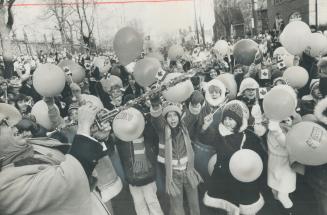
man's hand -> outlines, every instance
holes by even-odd
[[[82,134],[88,136],[90,136],[90,129],[95,120],[96,115],[99,110],[100,112],[100,108],[96,106],[89,102],[88,101],[85,105],[81,106],[78,110],[78,127],[77,132],[78,134]]]
[[[207,130],[209,126],[210,126],[213,121],[213,114],[210,114],[205,117],[204,118],[204,123],[202,127],[203,132],[204,131]]]

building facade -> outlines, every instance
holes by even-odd
[[[291,20],[297,19],[301,20],[310,25],[314,25],[323,26],[327,24],[327,0],[268,0],[268,13],[269,27],[272,28],[276,27],[276,22],[277,24],[279,20],[283,20],[285,25]],[[317,18],[318,23],[316,23],[316,13],[318,14]],[[317,3],[317,8],[315,7]]]

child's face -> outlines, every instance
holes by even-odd
[[[168,123],[170,127],[174,128],[178,126],[179,122],[179,118],[177,113],[174,111],[170,111],[172,112],[168,112],[167,115],[167,123]]]
[[[221,92],[220,88],[219,88],[215,86],[210,86],[208,90],[211,98],[213,99],[217,99],[221,96]]]
[[[256,95],[256,89],[246,89],[245,91],[244,89],[243,95],[247,98],[253,100],[251,99],[255,99]]]
[[[226,116],[223,121],[223,125],[231,131],[234,131],[235,127],[236,129],[237,123],[233,118],[232,118],[228,116]]]

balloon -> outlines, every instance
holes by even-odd
[[[66,78],[65,80],[65,75],[62,69],[59,67],[55,65],[48,63],[46,64],[40,64],[36,70],[33,75],[33,85],[36,91],[41,95],[47,97],[52,97],[60,94],[63,90],[65,86]]]
[[[111,66],[110,62],[108,58],[104,56],[99,56],[94,58],[93,63],[96,67],[98,67],[99,70],[102,75],[103,75],[109,72],[110,68],[111,68]]]
[[[84,80],[85,76],[85,69],[81,66],[72,60],[63,60],[57,65],[63,70],[67,67],[70,71],[72,74],[72,78],[73,82],[78,83],[80,83]]]
[[[299,89],[305,86],[307,83],[309,79],[309,76],[307,71],[303,67],[297,66],[294,66],[287,68],[283,74],[283,79],[287,81],[288,85],[293,87],[294,88]]]
[[[237,84],[234,75],[233,75],[229,73],[225,73],[220,75],[216,78],[219,80],[225,85],[229,92],[229,94],[227,94],[227,96],[229,99],[230,100],[235,99],[237,95]]]
[[[177,60],[177,59],[182,57],[184,54],[184,50],[182,46],[178,45],[173,45],[169,48],[168,52],[168,56],[170,60]]]
[[[49,130],[52,129],[52,124],[49,117],[48,112],[48,107],[46,103],[42,100],[36,102],[32,108],[31,113],[31,114],[35,116],[36,122],[45,128]],[[59,109],[56,104],[55,107],[56,108],[58,113],[59,113]]]
[[[133,62],[129,63],[129,64],[125,66],[125,68],[129,74],[133,74],[136,63],[134,62]]]
[[[318,121],[315,115],[313,114],[307,114],[303,116],[302,117],[302,121],[318,122],[316,121]]]
[[[141,112],[134,108],[130,108],[121,112],[114,118],[113,125],[113,130],[116,136],[120,139],[124,141],[132,141],[138,138],[142,135],[144,129],[145,123],[144,117],[143,116]]]
[[[135,80],[140,86],[147,87],[157,81],[156,76],[160,69],[161,69],[161,65],[159,61],[155,58],[154,58],[147,57],[137,62],[134,68],[134,72],[133,75],[135,79]]]
[[[240,64],[250,66],[254,61],[256,53],[259,51],[259,47],[257,43],[254,41],[250,39],[243,39],[239,41],[234,45],[233,53],[235,60],[236,64]]]
[[[212,175],[214,168],[215,165],[217,161],[217,154],[214,154],[210,159],[208,163],[208,171],[210,176]]]
[[[161,62],[161,63],[164,62],[164,57],[161,53],[157,52],[155,52],[147,54],[147,57],[150,57],[155,58]]]
[[[218,53],[221,57],[223,57],[227,55],[229,51],[229,47],[228,43],[224,40],[221,40],[217,41],[213,48],[217,54]]]
[[[322,56],[327,53],[327,39],[323,34],[319,33],[312,33],[310,36],[309,41],[309,45],[308,45],[310,48],[310,55],[313,57],[317,57]]]
[[[241,149],[233,154],[229,162],[229,166],[231,174],[238,180],[242,182],[252,182],[259,178],[263,170],[263,163],[260,157],[257,153],[252,150],[248,149]]]
[[[292,127],[292,129],[287,133],[286,138],[286,146],[290,156],[291,161],[296,161],[305,165],[321,165],[327,163],[327,136],[326,129],[319,125],[313,122],[300,122]]]
[[[274,51],[273,56],[274,57],[280,56],[281,58],[284,62],[287,68],[293,66],[294,64],[294,55],[290,54],[284,47],[280,47],[278,48]]]
[[[81,94],[81,98],[83,102],[83,100],[86,102],[90,102],[95,106],[101,109],[104,108],[104,107],[101,101],[98,97],[92,95],[86,94]]]
[[[193,92],[194,90],[192,82],[190,80],[186,80],[186,81],[180,83],[172,87],[171,87],[165,91],[162,92],[162,94],[166,100],[177,103],[183,102],[189,98]],[[167,83],[171,81],[173,79],[178,77],[182,75],[182,73],[176,73],[178,72],[174,73],[169,73],[164,80],[163,83]]]
[[[291,116],[295,112],[296,104],[292,95],[284,89],[276,88],[274,87],[266,94],[263,100],[263,106],[264,112],[267,117],[272,120],[281,121]]]
[[[280,36],[280,40],[281,44],[285,47],[287,51],[293,55],[301,55],[303,51],[307,48],[308,44],[308,41],[310,37],[311,31],[308,25],[305,23],[301,21],[293,21],[286,25],[283,31]]]
[[[297,95],[293,88],[291,86],[287,85],[278,85],[273,88],[275,89],[281,89],[287,91],[287,93],[288,93],[292,96],[295,106],[297,106],[298,102]]]
[[[117,32],[114,39],[113,44],[114,50],[118,58],[120,63],[125,66],[126,65],[135,60],[141,53],[143,49],[143,40],[140,34],[132,28],[130,27],[124,27]]]

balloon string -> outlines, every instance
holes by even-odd
[[[243,132],[243,136],[240,148],[242,150],[245,142],[246,140],[246,136]]]

